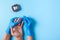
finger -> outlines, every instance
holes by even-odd
[[[20,20],[20,18],[16,19],[19,20]]]
[[[20,26],[22,27],[24,23],[23,20]]]
[[[20,18],[17,18],[17,22],[18,22]]]
[[[17,21],[17,17],[14,21],[15,23]]]
[[[30,17],[27,17],[28,20],[32,21]]]
[[[24,22],[28,24],[32,23],[31,22],[30,18],[29,18],[25,16],[24,18]]]
[[[12,30],[13,30],[13,33],[16,29],[16,28],[15,26]]]
[[[26,18],[28,19],[30,24],[32,23],[32,19],[28,17]]]
[[[30,21],[25,15],[24,19],[28,24]]]
[[[19,31],[21,35],[22,33],[22,28],[20,26]]]
[[[18,22],[20,18],[18,17],[16,18],[15,18],[14,22]]]
[[[15,34],[14,33],[12,27],[11,30],[11,35]]]
[[[20,24],[18,24],[18,28],[22,28],[23,24],[24,24],[22,20],[22,23]]]
[[[24,24],[28,22],[25,20],[25,15],[23,18]]]

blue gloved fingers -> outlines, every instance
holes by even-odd
[[[24,16],[23,18],[24,24],[23,28],[26,36],[32,36],[31,30],[30,29],[30,25],[32,21],[29,17]]]
[[[21,25],[22,19],[23,18],[18,18],[17,21],[18,23],[19,21]]]
[[[21,20],[18,22],[14,22],[15,19],[19,17],[15,17],[11,19],[7,29],[6,32],[7,34],[11,34],[11,32],[10,28],[14,28],[16,25],[20,24],[22,20]],[[19,20],[19,19],[18,18],[18,20]]]
[[[23,19],[24,25],[28,24],[27,23],[25,19],[25,15],[22,19]]]
[[[14,28],[14,26],[15,26],[19,23],[14,22],[16,23],[10,22],[8,28],[7,26],[6,34],[11,34],[11,32],[10,28]]]
[[[15,18],[16,19],[20,17],[15,17],[13,18],[9,21],[14,22]]]
[[[16,16],[16,20],[13,20],[17,22],[12,22],[10,23],[11,27],[13,27],[19,24],[21,24],[22,20],[22,18],[17,18]],[[12,20],[11,19],[11,21],[12,21]]]
[[[8,27],[7,26],[6,34],[11,34],[11,32],[10,28],[15,28],[13,27],[17,25],[17,23],[10,23]]]
[[[28,23],[31,21],[25,16],[24,15],[24,20]]]
[[[17,22],[13,23],[10,23],[9,26],[11,28],[15,28],[13,27],[17,25],[21,22]]]
[[[29,27],[32,23],[32,19],[28,17],[27,18],[29,21],[29,25],[28,23]]]
[[[31,21],[28,17],[24,16],[23,18],[25,25],[27,22],[27,25],[30,25],[31,23]]]
[[[23,19],[21,18],[17,18],[13,21],[15,22],[19,22]]]

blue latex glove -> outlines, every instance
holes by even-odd
[[[6,32],[6,34],[11,34],[11,30],[9,29],[13,28],[15,28],[13,27],[17,25],[22,21],[16,22],[13,21],[17,18],[19,17],[15,17],[11,19],[7,29]]]
[[[23,28],[25,36],[32,36],[32,33],[30,29],[32,21],[30,21],[32,20],[27,17],[25,16],[24,15],[23,20],[24,23]]]

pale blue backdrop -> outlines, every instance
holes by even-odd
[[[36,40],[60,40],[60,0],[0,0],[0,40],[2,40],[6,29],[8,25],[10,19],[17,16],[25,16],[23,15],[28,16],[29,16],[35,19],[37,23],[36,24],[35,29],[34,33],[35,31]],[[20,4],[22,8],[22,10],[18,12],[14,12],[11,10],[11,6],[14,4]]]

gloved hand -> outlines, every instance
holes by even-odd
[[[15,17],[11,19],[7,29],[6,32],[6,34],[11,34],[11,28],[15,28],[13,27],[21,23],[22,20],[20,20],[16,22],[13,21],[19,17]]]
[[[24,16],[23,19],[24,24],[23,27],[24,32],[25,36],[32,36],[32,33],[30,29],[32,21],[31,20],[29,17]]]

